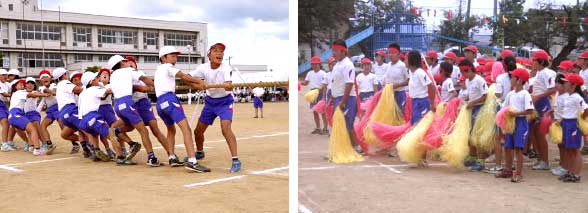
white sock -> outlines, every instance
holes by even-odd
[[[195,164],[196,162],[197,164],[197,161],[195,157],[191,157],[187,160],[190,162]]]
[[[178,157],[174,154],[168,156],[168,160],[173,159]]]

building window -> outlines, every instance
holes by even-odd
[[[147,63],[158,63],[160,62],[158,56],[144,56],[144,62]]]
[[[24,24],[20,23],[22,24],[17,24],[16,35],[18,40],[24,39],[29,40],[49,40],[58,41],[61,39],[62,27],[54,25],[28,24]]]
[[[98,55],[98,61],[101,62],[108,62],[108,60],[109,60],[111,56],[109,55]]]
[[[91,43],[91,28],[81,27],[75,27],[74,26],[73,31],[74,42],[89,43]]]
[[[98,42],[100,43],[121,44],[136,44],[137,36],[137,32],[129,31],[124,31],[105,29],[98,29]]]
[[[175,46],[185,46],[190,45],[194,46],[194,43],[196,39],[196,35],[190,34],[170,33],[164,33],[164,45]]]
[[[91,62],[92,60],[92,55],[90,54],[76,54],[74,57],[74,62]]]
[[[8,39],[8,23],[6,22],[0,22],[0,39]]]
[[[7,5],[9,6],[9,11],[13,11],[13,4],[12,4]]]
[[[58,53],[44,53],[45,57],[43,57],[43,53],[20,53],[18,57],[18,65],[21,67],[29,67],[46,68],[61,67],[63,66],[62,55]]]
[[[178,57],[177,58],[177,63],[186,64],[190,63],[192,64],[196,64],[196,62],[197,58],[195,57],[191,57],[190,61],[187,56],[180,56]]]
[[[158,38],[159,40],[158,33],[156,32],[144,32],[143,35],[143,40],[144,44],[149,45],[158,45]]]

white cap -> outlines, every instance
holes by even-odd
[[[75,75],[82,74],[81,72],[75,71],[71,73],[70,72],[69,80],[71,81]]]
[[[177,49],[173,46],[163,46],[159,51],[159,58],[163,57],[163,56],[168,54],[175,53],[180,54],[180,52],[176,50]]]
[[[52,75],[54,79],[58,79],[62,76],[67,73],[67,70],[63,68],[57,68],[52,71]]]
[[[0,75],[8,74],[8,71],[4,69],[0,69]]]
[[[98,73],[92,72],[91,72],[87,71],[89,72],[84,72],[81,78],[81,80],[84,88],[85,87],[90,83],[88,82],[90,82],[96,78],[97,74]]]
[[[27,77],[26,80],[26,82],[30,82],[31,81],[36,83],[36,80],[32,77]]]
[[[115,71],[111,69],[117,64],[122,61],[128,60],[123,57],[119,55],[115,55],[109,58],[108,63],[107,68],[108,68],[113,71]]]
[[[15,75],[19,76],[20,75],[20,71],[16,69],[10,69],[8,72],[9,75]]]

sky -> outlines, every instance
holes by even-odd
[[[284,51],[288,46],[288,32],[289,28],[288,15],[288,0],[240,0],[234,1],[210,0],[109,0],[90,1],[70,0],[39,0],[39,6],[48,10],[59,10],[69,12],[127,17],[155,19],[173,21],[191,21],[208,23],[208,45],[220,42],[226,44],[225,58],[232,57],[231,64],[267,65],[275,71],[287,73],[287,58]]]

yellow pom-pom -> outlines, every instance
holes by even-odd
[[[484,105],[480,109],[476,118],[471,135],[472,143],[475,147],[479,149],[487,152],[493,150],[494,146],[497,129],[496,125],[494,125],[496,117],[496,112],[497,102],[495,94],[495,84],[492,84],[489,88]]]
[[[351,144],[343,112],[338,108],[337,108],[333,116],[333,128],[330,136],[329,145],[329,161],[336,163],[350,163],[354,162],[363,161],[363,157],[354,150]]]
[[[558,122],[554,122],[550,125],[549,130],[549,136],[552,143],[556,144],[560,144],[562,143],[563,131],[560,123]]]
[[[399,156],[402,161],[412,163],[419,163],[423,155],[426,151],[423,141],[427,131],[432,123],[434,119],[433,112],[428,112],[414,127],[399,140],[396,146],[397,151]]]
[[[364,128],[364,136],[366,144],[374,145],[378,145],[379,143],[369,124],[374,121],[384,124],[393,125],[395,126],[404,124],[404,119],[402,114],[395,100],[393,84],[387,84],[382,92],[381,96],[367,124]]]
[[[464,166],[463,162],[469,153],[469,149],[468,142],[470,134],[471,124],[471,110],[462,107],[454,124],[452,132],[448,135],[443,137],[443,145],[439,149],[440,156],[442,160],[446,161],[451,166],[457,168],[463,168]]]
[[[444,102],[440,102],[442,103],[439,103],[436,109],[435,116],[440,117],[442,117],[445,111],[445,109],[447,105],[448,104]]]
[[[515,118],[517,117],[513,116],[505,115],[505,127],[503,130],[504,133],[507,134],[513,134],[515,129]],[[514,108],[510,108],[509,111],[512,113],[516,112]]]
[[[319,89],[314,89],[312,90],[311,90],[304,95],[305,99],[310,103],[315,103],[317,100],[320,92]]]
[[[582,117],[583,111],[579,111],[581,112],[578,115],[577,121],[577,125],[579,129],[582,133],[584,135],[588,134],[588,116],[586,119],[582,119]]]

